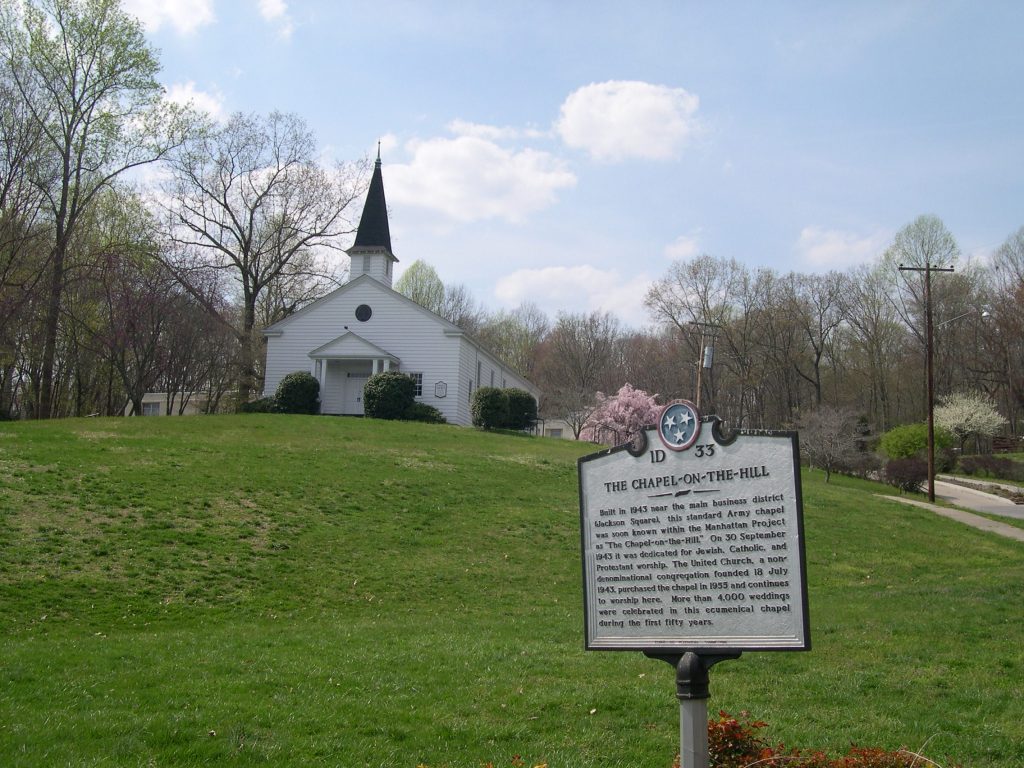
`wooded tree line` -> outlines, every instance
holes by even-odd
[[[140,411],[143,392],[163,390],[179,409],[200,392],[213,410],[260,392],[264,349],[260,330],[343,282],[345,261],[333,254],[350,240],[369,169],[366,163],[324,165],[304,120],[292,114],[234,115],[220,124],[166,100],[156,77],[160,66],[137,21],[122,11],[118,0],[0,0],[0,414],[41,418]],[[695,396],[699,372],[702,410],[719,414],[737,428],[791,426],[822,406],[851,407],[876,430],[924,418],[924,305],[921,273],[899,271],[898,266],[953,265],[955,272],[932,275],[938,395],[965,390],[991,395],[1016,434],[1024,398],[1024,227],[1006,240],[985,263],[964,262],[952,234],[934,217],[923,216],[906,226],[874,264],[823,274],[781,273],[707,255],[674,263],[645,297],[653,325],[643,330],[626,329],[611,312],[547,314],[535,304],[495,313],[481,308],[463,285],[446,285],[424,261],[410,264],[395,287],[475,335],[543,390],[542,413],[580,430],[597,402],[596,393],[616,393],[625,383],[667,399]],[[711,368],[700,368],[706,346],[714,347]]]
[[[699,366],[706,360],[705,347],[713,347],[712,367],[700,370],[701,408],[740,428],[792,428],[821,407],[853,410],[874,432],[926,418],[926,310],[923,271],[900,270],[898,266],[952,266],[954,271],[931,274],[936,397],[967,391],[992,398],[1012,433],[1017,435],[1024,401],[1024,327],[1024,227],[1016,231],[986,262],[964,262],[951,234],[935,216],[922,216],[906,225],[876,262],[841,271],[811,274],[750,268],[734,260],[704,256],[675,263],[650,289],[645,300],[656,328],[642,333],[623,333],[605,316],[605,365],[595,367],[611,379],[587,379],[583,360],[573,362],[572,345],[561,341],[581,334],[581,317],[560,317],[547,344],[566,356],[542,379],[556,395],[570,370],[602,391],[612,391],[624,381],[665,398],[695,396]]]
[[[353,229],[351,203],[359,197],[367,179],[366,163],[324,167],[314,139],[301,117],[277,113],[266,116],[237,114],[220,124],[167,100],[156,78],[160,65],[137,20],[122,11],[119,0],[1,0],[0,15],[0,414],[33,417],[121,413],[127,404],[139,414],[144,391],[164,391],[180,410],[199,392],[211,410],[222,406],[225,393],[244,401],[261,388],[262,328],[338,284],[344,275],[341,261],[331,256]]]
[[[895,425],[923,420],[926,414],[924,273],[899,270],[899,266],[951,266],[954,271],[931,274],[937,400],[965,392],[991,399],[1004,417],[1010,434],[1018,434],[1024,397],[1024,227],[1010,236],[987,260],[963,261],[954,237],[937,217],[923,215],[903,228],[874,263],[822,274],[781,273],[707,255],[675,262],[647,293],[646,302],[653,325],[642,331],[625,329],[612,313],[559,314],[552,322],[535,305],[492,316],[460,309],[463,319],[487,343],[543,389],[542,415],[567,421],[578,435],[598,402],[597,393],[615,393],[626,383],[666,400],[696,397],[699,374],[703,412],[716,413],[737,429],[795,427],[824,406],[855,413],[868,428],[879,433]]]

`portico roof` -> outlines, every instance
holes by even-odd
[[[398,364],[401,359],[375,345],[352,332],[347,332],[310,352],[308,356],[313,359],[386,359]]]

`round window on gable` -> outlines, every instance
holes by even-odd
[[[372,310],[370,306],[366,304],[361,304],[356,308],[355,313],[356,318],[361,322],[366,322],[372,317]]]

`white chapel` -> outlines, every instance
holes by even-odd
[[[263,330],[267,343],[264,395],[273,395],[282,377],[294,371],[309,371],[319,380],[322,414],[363,415],[363,386],[373,373],[395,370],[408,374],[416,381],[416,400],[438,408],[450,424],[471,425],[470,406],[472,394],[479,386],[514,387],[526,390],[539,399],[539,390],[471,338],[463,330],[392,289],[394,266],[398,261],[392,249],[380,160],[378,156],[353,246],[347,252],[351,260],[350,281],[295,313]]]

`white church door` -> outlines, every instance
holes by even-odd
[[[371,374],[367,372],[357,372],[347,371],[344,375],[346,376],[342,409],[342,413],[346,415],[364,415],[363,396],[363,389]]]

